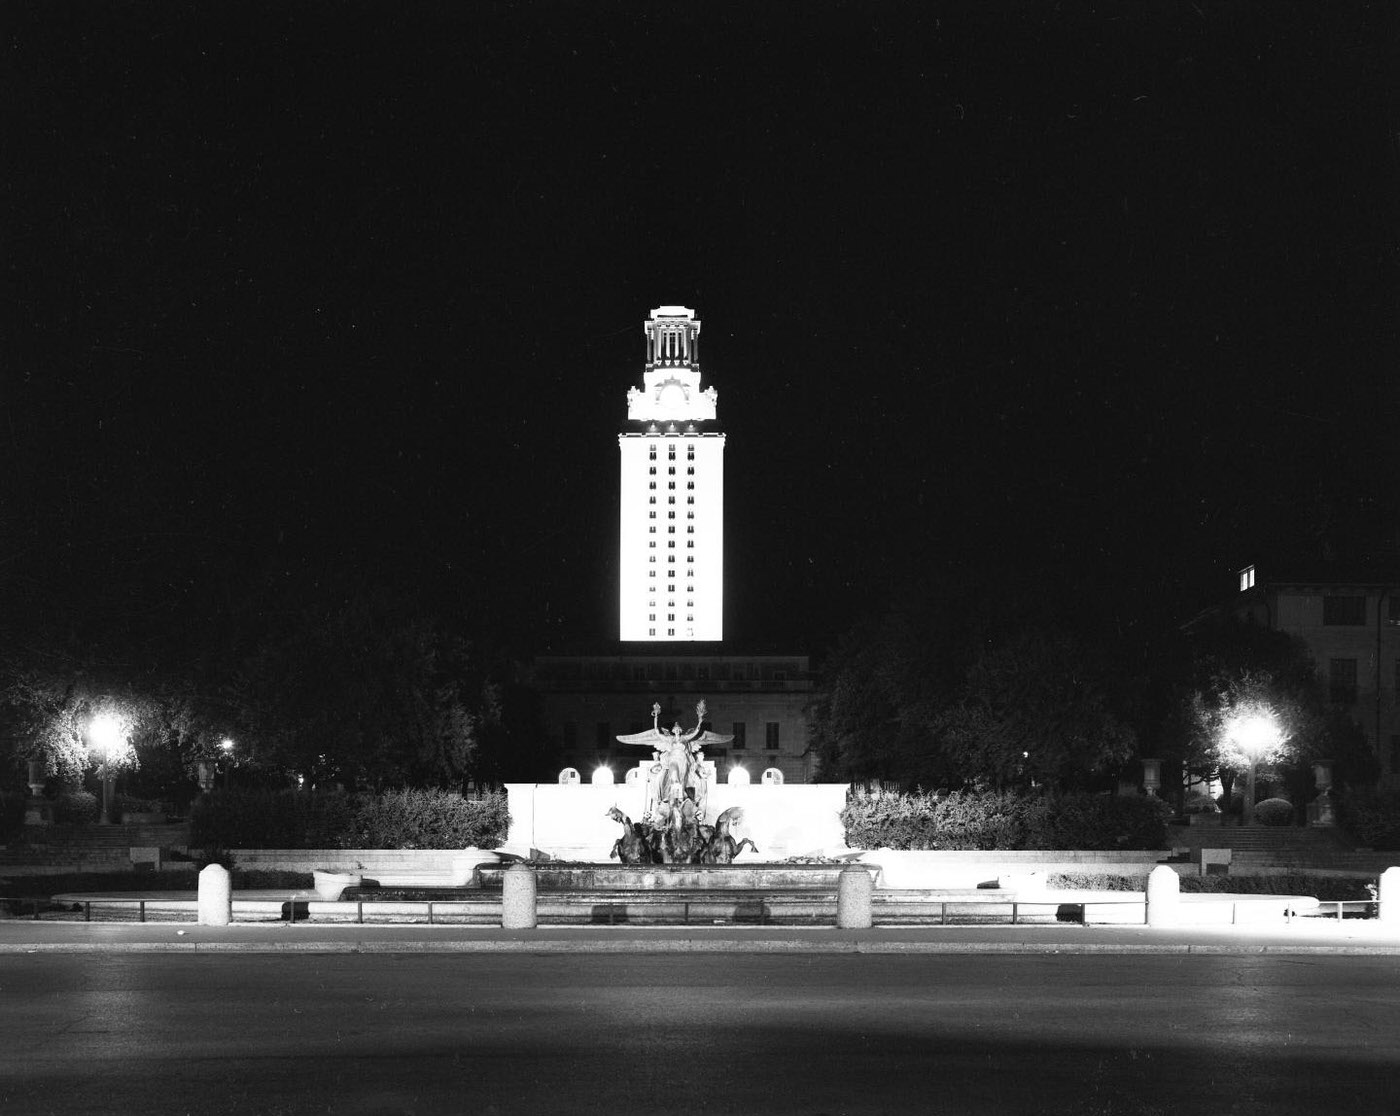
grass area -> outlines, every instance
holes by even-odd
[[[7,877],[0,884],[0,898],[46,898],[55,894],[73,892],[115,892],[196,891],[198,886],[197,873],[192,870],[163,870],[138,872],[80,872],[51,875],[28,875]],[[313,886],[311,873],[279,870],[249,870],[235,869],[233,873],[234,890],[255,889],[309,889]]]
[[[1216,893],[1311,896],[1323,901],[1337,901],[1366,900],[1372,898],[1365,880],[1330,876],[1300,871],[1279,875],[1259,876],[1249,875],[1181,876],[1180,889],[1183,894]],[[1118,875],[1099,873],[1051,873],[1047,885],[1052,888],[1110,891],[1145,891],[1147,884],[1147,875]]]

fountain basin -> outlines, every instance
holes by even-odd
[[[753,863],[722,865],[661,865],[561,864],[532,865],[538,891],[651,891],[690,890],[699,891],[834,890],[845,864],[771,864]],[[483,867],[478,870],[483,889],[501,889],[505,868]],[[877,872],[878,868],[870,866],[868,870]]]

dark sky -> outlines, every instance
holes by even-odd
[[[727,433],[727,629],[738,642],[818,649],[857,616],[911,585],[938,594],[1037,599],[1059,614],[1159,619],[1194,607],[1235,564],[1354,521],[1394,531],[1400,139],[1393,4],[1135,2],[1120,4],[542,4],[6,5],[3,28],[4,499],[0,575],[11,643],[54,632],[166,652],[270,600],[269,585],[304,599],[385,586],[514,638],[523,652],[616,636],[616,437],[643,360],[641,323],[653,305],[685,303],[704,320],[702,354]]]

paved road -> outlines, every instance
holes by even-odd
[[[38,1113],[573,1113],[884,1113],[891,1112],[1202,1113],[1396,1112],[1400,975],[1394,957],[678,954],[674,955],[188,954],[0,955],[0,1111],[10,1116]]]

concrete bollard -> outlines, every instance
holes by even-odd
[[[201,871],[198,878],[197,919],[199,926],[227,926],[231,921],[231,879],[229,871],[218,864],[211,864]]]
[[[1389,867],[1379,876],[1378,899],[1378,921],[1400,924],[1400,867]]]
[[[1149,875],[1146,894],[1146,924],[1150,927],[1168,927],[1177,925],[1179,921],[1180,883],[1177,873],[1166,865],[1158,865]]]
[[[838,878],[837,915],[837,927],[843,929],[859,929],[870,928],[873,924],[872,906],[873,896],[873,880],[871,872],[862,867],[848,866],[841,871]]]
[[[536,880],[534,871],[523,864],[515,864],[504,873],[503,886],[502,926],[506,929],[535,929],[537,922]]]

